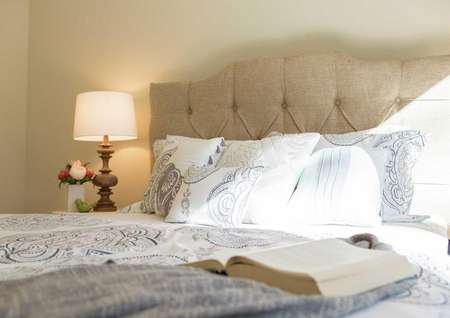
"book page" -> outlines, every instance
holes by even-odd
[[[244,277],[261,281],[293,293],[309,293],[314,292],[314,288],[318,288],[323,296],[342,296],[366,291],[402,279],[413,276],[415,272],[413,267],[405,257],[391,251],[370,250],[357,247],[338,239],[327,239],[257,252],[231,258],[226,265],[226,270],[234,276]],[[311,278],[314,284],[310,284]]]
[[[225,268],[223,264],[219,261],[215,259],[206,259],[208,260],[203,260],[180,265],[180,266],[184,266],[200,268],[207,270],[213,270],[211,271],[221,272],[225,271]]]
[[[293,245],[285,247],[247,254],[241,257],[236,257],[231,260],[233,262],[246,262],[245,259],[266,265],[279,271],[305,273],[309,274],[318,280],[327,279],[334,276],[342,276],[338,272],[340,267],[346,269],[345,272],[357,271],[358,263],[372,262],[376,258],[382,258],[387,254],[394,254],[396,253],[384,251],[368,250],[356,247],[338,239],[326,239]]]

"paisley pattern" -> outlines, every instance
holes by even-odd
[[[21,233],[0,237],[0,280],[21,278],[80,264],[101,264],[109,260],[122,264],[176,265],[212,257],[226,248],[237,249],[264,247],[272,247],[289,242],[295,242],[306,241],[302,237],[275,231],[264,231],[248,229],[219,229],[204,227],[163,227],[133,224],[113,224],[109,226],[89,226],[76,229],[35,232],[29,229]],[[73,215],[67,215],[68,225],[78,218]],[[47,228],[51,225],[52,221],[45,221]],[[21,223],[18,215],[14,223]],[[54,230],[59,223],[55,222]]]
[[[393,302],[417,305],[433,307],[446,308],[448,314],[450,311],[450,264],[449,257],[444,255],[442,259],[433,258],[426,254],[418,252],[409,253],[408,257],[410,261],[418,266],[419,270],[418,278],[416,282],[408,291],[389,300],[389,301]]]
[[[264,167],[259,166],[257,167],[225,168],[212,169],[197,167],[191,167],[186,175],[181,189],[178,193],[175,199],[166,221],[174,223],[186,223],[207,225],[230,226],[237,226],[241,223],[246,212],[249,196],[257,180],[261,177]]]
[[[215,186],[210,192],[207,198],[209,216],[215,223],[227,226],[231,226],[240,224],[244,216],[243,214],[248,201],[248,197],[255,183],[261,175],[263,167],[248,168],[240,168],[230,172],[225,175],[220,183]]]
[[[408,291],[389,300],[393,302],[400,302],[410,304],[418,304],[430,306],[446,306],[450,308],[450,283],[442,277],[420,266],[419,275],[417,282],[411,286],[411,287]]]
[[[0,230],[5,231],[32,231],[52,229],[60,227],[68,227],[72,226],[81,227],[97,225],[102,225],[110,223],[110,221],[89,216],[79,215],[55,214],[28,214],[19,218],[15,216],[0,217]]]
[[[168,150],[161,155],[157,158],[153,168],[152,174],[149,181],[149,186],[147,190],[144,195],[144,205],[146,212],[155,212],[157,204],[156,205],[157,196],[159,189],[157,181],[160,179],[160,175],[162,174],[170,159],[177,149],[177,146]]]
[[[214,167],[222,154],[225,140],[221,137],[209,139],[201,139],[179,136],[168,135],[166,140],[157,140],[153,145],[156,161],[149,182],[149,186],[144,195],[144,206],[146,211],[150,213],[154,212],[159,215],[166,216],[171,208],[174,199],[181,186],[182,179],[191,165]]]
[[[24,263],[48,261],[57,258],[64,258],[78,256],[105,255],[113,254],[128,251],[141,252],[158,244],[158,238],[162,232],[155,229],[137,225],[125,225],[123,226],[109,226],[97,227],[89,229],[82,229],[63,231],[56,231],[41,233],[20,234],[3,237],[0,240],[0,264]]]
[[[271,248],[297,242],[304,242],[311,239],[277,231],[254,229],[198,227],[161,224],[146,225],[129,223],[124,225],[122,221],[104,221],[112,223],[107,226],[99,226],[94,220],[90,226],[84,218],[96,219],[95,217],[72,215],[64,215],[64,225],[58,215],[43,215],[39,218],[25,215],[0,217],[0,224],[24,224],[28,226],[21,229],[21,233],[0,232],[0,280],[18,279],[81,264],[101,264],[109,260],[122,264],[176,265],[209,258],[238,251],[256,251],[262,248]],[[396,306],[408,305],[410,309],[426,307],[430,312],[429,317],[447,317],[450,310],[450,263],[447,255],[440,259],[435,256],[431,257],[422,251],[408,252],[399,249],[399,252],[407,254],[411,262],[420,267],[420,276],[409,288],[407,292],[386,300]],[[335,232],[331,230],[316,238],[335,237]],[[85,222],[78,225],[74,224],[77,219]],[[61,231],[61,226],[68,229]],[[36,220],[35,224],[28,220]],[[403,308],[396,307],[399,311]]]
[[[415,165],[419,154],[425,146],[425,137],[420,131],[412,130],[406,130],[385,134],[371,134],[367,132],[356,132],[344,134],[327,135],[323,135],[315,151],[325,148],[337,146],[358,146],[365,150],[371,157],[377,169],[382,185],[382,203],[380,213],[385,220],[408,214],[411,206],[414,190],[414,186],[412,178],[412,170]]]
[[[172,205],[173,201],[181,186],[182,178],[180,170],[176,168],[173,163],[169,163],[161,172],[156,178],[154,183],[157,190],[155,194],[156,198],[156,206],[155,210],[160,214],[166,215],[169,211]]]
[[[391,155],[386,165],[386,171],[383,192],[383,202],[392,209],[396,211],[401,215],[408,214],[412,202],[414,191],[414,186],[412,178],[412,170],[422,149],[425,145],[425,138],[419,131],[400,131],[402,132],[384,135],[374,145],[375,148],[381,148],[389,151]],[[391,213],[386,211],[386,207],[382,205],[382,216]]]
[[[209,242],[217,246],[236,249],[241,249],[251,247],[261,247],[268,246],[283,242],[290,241],[296,242],[305,241],[305,239],[298,236],[283,232],[273,231],[249,230],[243,231],[242,229],[228,228],[216,228],[218,229],[208,230],[202,233],[204,239]]]

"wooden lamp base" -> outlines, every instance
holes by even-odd
[[[103,138],[103,142],[99,146],[97,151],[100,155],[99,157],[102,159],[103,165],[101,169],[99,170],[101,174],[96,175],[93,181],[94,185],[100,188],[98,192],[100,198],[97,202],[94,208],[94,211],[101,212],[109,212],[116,211],[117,207],[115,206],[115,202],[110,199],[110,197],[113,193],[110,188],[118,184],[118,178],[114,175],[110,174],[112,170],[109,167],[109,161],[112,156],[114,152],[112,145],[109,140],[109,138],[106,134]]]

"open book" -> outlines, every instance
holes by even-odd
[[[220,259],[212,259],[191,263],[186,265],[220,272],[224,272],[229,276],[246,278],[251,279],[298,294],[321,294],[327,296],[341,296],[354,294],[370,290],[415,275],[415,269],[405,257],[391,251],[370,250],[357,247],[338,239],[326,239],[292,245],[285,247],[275,248]]]

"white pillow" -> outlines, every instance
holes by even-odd
[[[183,184],[174,201],[166,220],[168,222],[197,224],[230,227],[234,227],[241,224],[246,211],[249,196],[256,182],[262,174],[263,167],[219,168],[209,170],[192,168],[183,180]]]
[[[284,164],[302,160],[306,157],[308,157],[320,138],[320,134],[316,133],[305,133],[301,134],[279,134],[264,138],[260,140],[245,140],[241,141],[235,140],[226,140],[224,152],[216,166],[222,167],[247,166],[264,165],[266,169],[275,167]],[[311,151],[308,150],[312,147]]]
[[[196,166],[215,166],[218,160],[222,154],[222,150],[224,145],[224,139],[220,137],[209,139],[203,139],[181,136],[167,135],[165,149],[170,148],[172,144],[177,145],[178,149],[173,155],[171,159],[172,162],[177,163],[177,167],[181,170],[185,172],[193,165]],[[206,163],[205,160],[205,154],[208,155]]]
[[[154,159],[159,158],[167,142],[166,139],[159,139],[155,140],[152,147]]]
[[[180,144],[189,143],[187,144],[195,143],[200,143],[208,139],[195,138],[183,136],[171,135],[167,135],[165,139],[159,139],[155,140],[152,147],[154,158],[159,158],[161,155],[165,147],[166,147],[170,144]],[[215,165],[222,154],[225,145],[225,141],[222,137],[218,137],[221,141],[214,154],[211,158]],[[214,138],[210,140],[217,139]]]
[[[279,218],[281,213],[285,210],[288,202],[292,194],[304,164],[311,154],[319,139],[320,135],[316,133],[307,133],[303,134],[287,134],[283,135],[279,134],[256,141],[225,141],[226,146],[223,154],[218,163],[217,167],[250,166],[264,166],[264,172],[261,178],[256,185],[251,197],[247,214],[244,219],[244,223],[266,224],[270,223],[273,218]]]
[[[220,156],[222,152],[223,138],[215,138],[206,140],[193,138],[168,136],[160,155],[156,158],[148,188],[144,195],[144,204],[146,212],[155,212],[159,215],[166,216],[172,204],[172,202],[181,186],[183,176],[192,165],[213,167]]]
[[[383,134],[373,134],[366,131],[343,134],[327,135],[322,135],[315,151],[340,146],[356,146],[364,150],[370,157],[374,163],[377,170],[382,191],[382,195],[381,214],[384,220],[391,220],[405,215],[409,213],[414,191],[414,186],[412,178],[413,169],[419,155],[425,145],[426,139],[424,134],[416,130],[407,130]]]
[[[294,221],[304,224],[337,224],[367,226],[375,226],[381,224],[380,208],[381,196],[379,180],[377,171],[369,155],[359,147],[337,147],[321,150],[313,154],[303,170],[296,189],[289,203],[289,212],[287,218],[288,223]]]

